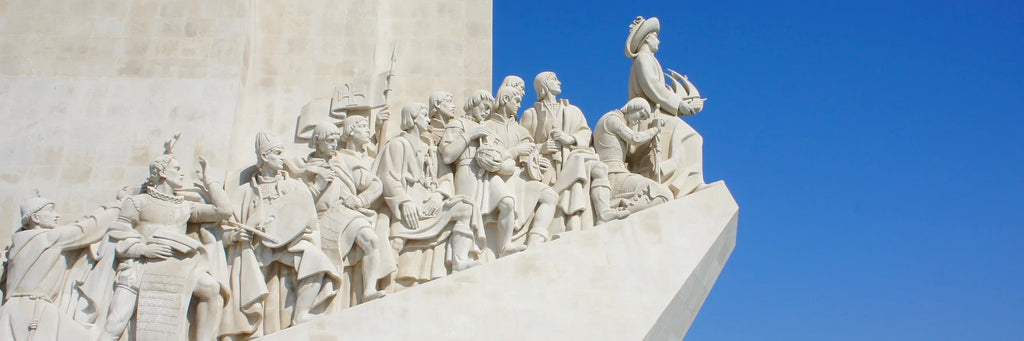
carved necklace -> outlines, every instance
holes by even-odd
[[[184,197],[180,196],[175,196],[166,194],[162,192],[151,186],[147,186],[147,191],[146,189],[147,194],[156,199],[169,202],[176,204],[180,204],[184,202]]]
[[[285,191],[280,188],[280,182],[278,177],[275,177],[268,180],[262,176],[258,176],[257,190],[259,191],[260,198],[268,203],[272,202],[274,200],[279,199],[282,195],[286,194]],[[264,189],[264,186],[270,187],[270,191]]]
[[[541,102],[547,111],[553,114],[559,109],[560,109],[561,105],[558,101],[555,101],[551,102]]]

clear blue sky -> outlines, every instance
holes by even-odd
[[[533,102],[532,78],[540,71],[556,71],[563,83],[563,96],[584,110],[592,125],[602,113],[624,104],[630,61],[622,52],[629,24],[636,15],[660,17],[662,24],[660,62],[689,76],[708,100],[703,112],[686,120],[705,136],[704,159],[707,181],[725,179],[741,208],[737,247],[691,329],[687,340],[1024,340],[1024,151],[1024,1],[817,2],[653,1],[580,1],[576,3],[494,0],[494,83],[508,74],[520,75],[528,84],[524,107]]]

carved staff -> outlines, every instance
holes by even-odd
[[[662,178],[660,168],[660,160],[661,144],[660,133],[654,136],[651,143],[652,145],[652,160],[655,179],[658,183],[662,183]],[[651,114],[654,115],[658,115],[660,108],[660,104],[655,104],[653,111]],[[664,123],[658,119],[660,118],[656,116],[651,122],[656,125]]]
[[[392,54],[390,60],[390,65],[387,76],[385,78],[385,89],[383,90],[384,108],[389,108],[389,96],[392,91],[392,79],[395,75],[394,70],[397,59],[397,43],[393,48]],[[377,128],[377,142],[378,148],[382,148],[383,145],[390,136],[387,123],[390,119],[390,115],[386,120],[380,122],[380,124]],[[378,121],[375,118],[374,121]]]

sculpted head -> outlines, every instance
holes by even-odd
[[[419,103],[409,103],[403,107],[401,114],[401,129],[404,131],[409,131],[414,128],[417,128],[421,131],[425,131],[429,126],[429,118],[427,113],[428,111],[426,105]]]
[[[630,125],[634,125],[641,121],[651,118],[651,109],[650,105],[646,99],[640,97],[636,97],[627,102],[627,103],[621,110]]]
[[[647,47],[651,53],[655,52],[659,49],[660,42],[658,39],[658,34],[660,30],[660,21],[655,17],[645,19],[639,16],[630,24],[630,33],[626,41],[626,55],[631,58],[636,57],[643,47]]]
[[[453,118],[455,114],[455,109],[454,98],[452,94],[443,91],[439,91],[431,94],[428,101],[429,109],[429,117],[434,118],[442,117],[446,120]]]
[[[270,132],[260,132],[256,134],[255,151],[257,158],[257,167],[263,170],[266,166],[270,169],[279,171],[284,169],[284,147]]]
[[[517,89],[510,86],[501,86],[498,91],[496,96],[497,108],[497,112],[502,115],[515,119],[518,111],[520,108],[523,95],[522,92]]]
[[[23,200],[20,206],[22,228],[29,229],[37,227],[48,229],[56,228],[59,216],[55,209],[55,205],[51,200],[39,197],[34,197]]]
[[[146,183],[150,186],[157,186],[165,182],[173,188],[178,189],[183,188],[185,183],[184,174],[180,163],[173,154],[163,154],[154,159],[149,165],[149,176]]]
[[[479,89],[472,92],[467,99],[464,108],[467,115],[472,119],[479,122],[485,119],[489,115],[493,108],[494,100],[489,91],[481,89]]]
[[[546,71],[540,73],[535,77],[534,84],[535,91],[536,91],[538,100],[545,98],[549,96],[553,97],[559,95],[561,92],[561,84],[554,72]]]
[[[517,76],[513,75],[509,75],[504,78],[499,88],[502,87],[509,86],[516,89],[525,94],[525,83],[523,79]]]
[[[371,134],[368,119],[362,116],[355,115],[344,118],[343,125],[343,131],[341,135],[341,140],[347,145],[351,144],[364,145],[370,142]]]
[[[312,133],[309,144],[309,147],[315,149],[318,154],[325,155],[333,155],[337,150],[342,133],[334,124],[323,122],[316,125]]]

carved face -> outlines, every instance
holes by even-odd
[[[357,144],[362,145],[366,144],[370,142],[370,130],[369,125],[367,120],[357,120],[352,129],[350,135],[351,140],[356,142]]]
[[[59,216],[55,209],[54,204],[48,204],[38,211],[32,215],[31,220],[41,228],[50,229],[56,227]]]
[[[331,134],[318,140],[316,146],[317,152],[323,155],[330,155],[334,153],[338,148],[338,142],[340,138],[340,134]]]
[[[515,119],[517,113],[521,106],[522,96],[517,94],[513,96],[504,103],[505,109],[509,117]]]
[[[160,172],[160,177],[162,177],[171,188],[178,189],[183,188],[185,183],[184,172],[182,171],[180,162],[176,159],[171,159],[167,166],[163,168]]]
[[[650,33],[645,39],[652,52],[657,52],[660,44],[660,41],[657,36],[657,33]]]
[[[260,156],[263,166],[268,167],[273,170],[284,170],[284,160],[283,153],[284,151],[282,147],[276,147],[271,150],[265,153]]]
[[[492,110],[492,101],[484,101],[479,104],[471,108],[469,115],[475,120],[479,122],[484,120]]]
[[[414,117],[414,122],[420,131],[426,131],[429,127],[429,120],[427,110],[424,106],[418,112],[415,118]]]
[[[455,114],[455,107],[454,100],[452,96],[445,96],[445,98],[440,102],[438,107],[440,110],[441,115],[447,119],[453,118]]]
[[[651,118],[651,113],[649,110],[641,109],[635,111],[629,112],[626,114],[629,125],[635,125],[642,121]]]
[[[545,82],[545,86],[548,92],[552,95],[557,95],[561,93],[561,83],[558,79],[556,75],[551,74]]]

